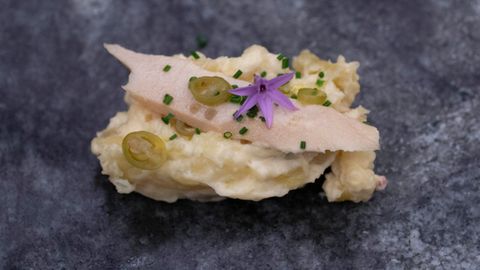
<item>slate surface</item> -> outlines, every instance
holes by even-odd
[[[72,1],[1,1],[0,26],[0,269],[7,269],[409,269],[478,269],[480,262],[480,159],[480,1],[283,1],[247,3],[243,1],[149,1],[76,0]],[[286,196],[256,203],[232,200],[215,203],[180,201],[174,204],[156,202],[138,195],[119,195],[100,172],[97,160],[90,152],[90,140],[116,112],[125,108],[120,87],[127,79],[128,72],[103,50],[102,42],[116,42],[138,51],[163,54],[187,52],[194,48],[196,33],[208,35],[209,44],[205,51],[210,56],[237,55],[252,42],[262,44],[274,51],[292,55],[307,47],[324,58],[335,59],[338,54],[361,62],[362,92],[357,103],[371,109],[370,121],[382,132],[382,147],[376,163],[377,171],[391,179],[388,189],[366,204],[328,204],[321,194],[321,180]]]

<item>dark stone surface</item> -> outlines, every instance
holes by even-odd
[[[243,1],[119,1],[103,0],[47,1],[13,1],[1,1],[0,24],[0,269],[222,269],[432,269],[478,269],[480,262],[480,122],[480,1],[281,1],[247,4]],[[388,189],[366,204],[330,204],[320,195],[321,183],[311,184],[286,196],[256,203],[232,200],[215,203],[180,201],[174,204],[156,202],[138,195],[120,195],[100,172],[98,161],[90,152],[90,140],[115,112],[125,108],[120,87],[127,79],[127,71],[103,50],[102,42],[116,42],[138,51],[163,54],[187,52],[194,48],[196,33],[206,34],[210,42],[205,51],[210,56],[238,54],[252,43],[262,44],[274,51],[292,55],[307,47],[324,58],[335,59],[338,54],[361,62],[362,92],[357,103],[371,109],[370,121],[381,130],[382,150],[378,153],[377,170],[391,179]]]

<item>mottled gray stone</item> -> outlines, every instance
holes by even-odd
[[[7,269],[280,269],[478,269],[480,264],[480,159],[480,1],[258,1],[256,5],[241,1],[127,1],[97,0],[45,1],[3,1],[0,10],[0,227],[0,269]],[[262,44],[274,51],[292,55],[307,47],[324,58],[335,59],[338,54],[361,62],[362,92],[357,102],[372,110],[370,121],[380,129],[382,149],[378,154],[377,171],[388,176],[390,183],[386,191],[376,194],[371,202],[364,204],[343,203],[329,204],[321,194],[321,179],[284,197],[255,202],[228,200],[217,203],[182,201],[172,204],[157,202],[138,195],[120,195],[101,173],[98,163],[89,148],[90,140],[116,112],[125,108],[120,87],[129,73],[102,49],[102,42],[116,42],[138,51],[163,54],[187,52],[194,48],[196,33],[208,35],[210,43],[204,51],[211,56],[236,55],[253,42]]]

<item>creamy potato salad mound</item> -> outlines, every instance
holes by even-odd
[[[103,173],[109,175],[111,181],[120,193],[127,193],[135,191],[157,200],[173,202],[180,198],[189,198],[203,201],[208,200],[216,200],[227,197],[249,200],[258,200],[268,197],[285,195],[290,189],[295,189],[315,180],[334,161],[335,153],[320,154],[314,153],[290,154],[249,144],[242,144],[242,141],[225,139],[222,134],[211,132],[202,133],[189,139],[181,137],[169,141],[169,137],[176,132],[170,125],[165,125],[158,116],[133,103],[127,112],[121,112],[111,119],[109,126],[92,141],[92,151],[98,156],[103,169]],[[122,151],[122,139],[129,133],[138,130],[145,130],[156,134],[166,142],[168,157],[166,162],[158,170],[144,170],[136,168],[126,161]]]
[[[191,137],[179,136],[172,140],[175,129],[171,124],[165,124],[161,115],[154,112],[127,95],[125,100],[129,106],[128,112],[119,112],[112,118],[106,129],[98,133],[91,145],[93,154],[98,155],[103,171],[121,194],[135,191],[156,200],[171,202],[184,198],[202,201],[219,200],[226,197],[250,200],[258,200],[275,196],[282,196],[292,190],[313,182],[331,165],[331,172],[327,174],[323,187],[329,201],[343,201],[347,200],[357,202],[369,200],[376,189],[382,189],[386,183],[385,178],[374,174],[373,170],[375,155],[374,151],[350,152],[339,151],[322,153],[306,151],[294,154],[256,145],[248,141],[228,139],[222,134],[215,132],[202,132]],[[367,110],[362,107],[351,109],[351,105],[360,88],[357,74],[358,62],[347,63],[341,55],[335,63],[320,59],[308,50],[303,50],[293,61],[292,66],[299,75],[281,88],[294,96],[299,89],[320,87],[326,94],[331,107],[347,116],[360,122],[366,121]],[[200,54],[200,58],[192,62],[209,71],[222,73],[230,76],[238,70],[243,72],[242,79],[253,80],[254,74],[262,74],[268,79],[291,70],[280,67],[277,54],[270,53],[263,47],[254,45],[244,51],[240,57],[222,57],[211,59]],[[147,131],[156,135],[164,141],[167,157],[162,166],[152,170],[144,170],[136,167],[127,161],[122,150],[122,141],[127,134],[137,131]],[[178,54],[176,58],[191,59]],[[318,83],[321,72],[321,85]]]

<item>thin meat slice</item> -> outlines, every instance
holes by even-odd
[[[221,73],[211,72],[196,65],[189,59],[156,55],[150,55],[133,52],[118,45],[105,44],[105,48],[131,71],[128,83],[123,87],[132,97],[137,102],[158,113],[165,114],[171,113],[178,119],[205,132],[210,131],[222,133],[229,131],[233,133],[233,138],[248,140],[255,144],[288,152],[296,153],[303,151],[323,152],[328,151],[370,151],[379,149],[379,134],[377,129],[346,116],[332,108],[318,105],[311,105],[305,106],[295,100],[291,100],[299,110],[290,111],[275,105],[273,126],[269,129],[257,118],[253,119],[246,117],[240,122],[234,120],[233,115],[239,108],[239,104],[227,103],[212,107],[199,104],[194,98],[188,88],[189,79],[193,76],[218,76],[223,78],[231,84],[235,84],[241,87],[249,85],[249,82],[232,78]],[[164,105],[163,100],[166,94],[173,96],[175,100],[169,105]],[[244,135],[238,134],[242,127],[248,128],[248,132]],[[300,141],[306,141],[306,150],[300,148]],[[167,64],[172,68],[167,72],[162,71]]]

